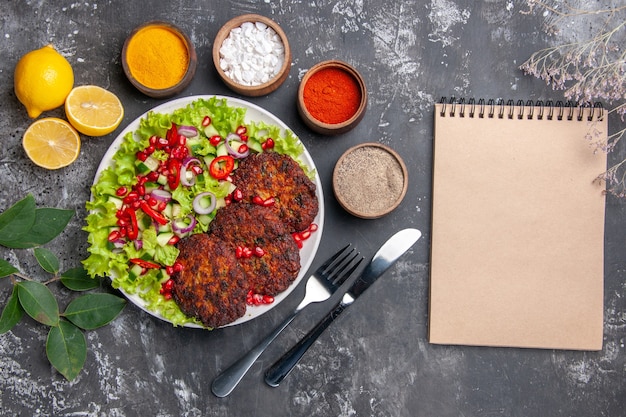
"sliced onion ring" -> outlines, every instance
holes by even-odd
[[[198,131],[196,127],[187,125],[182,125],[177,127],[177,133],[184,136],[188,138],[190,138],[194,137],[198,135]]]
[[[178,235],[183,235],[193,230],[197,223],[196,218],[190,214],[186,217],[191,220],[188,225],[184,223],[184,219],[180,219],[176,221],[171,222],[172,226],[172,230]]]
[[[184,159],[180,170],[180,180],[183,185],[189,187],[195,185],[195,174],[191,170],[191,178],[188,178],[189,167],[193,164],[198,164],[200,167],[200,160],[194,157],[189,157]]]
[[[209,192],[204,192],[197,195],[194,199],[192,203],[195,212],[199,214],[208,214],[212,212],[215,208],[217,204],[217,198],[213,193]],[[207,207],[203,207],[201,203],[203,199],[208,197],[210,199],[210,203]]]
[[[156,189],[151,192],[151,196],[160,202],[166,202],[166,203],[170,201],[172,197],[171,193],[169,191],[161,189]]]
[[[228,153],[232,156],[237,159],[241,159],[246,157],[248,156],[250,152],[249,148],[244,152],[240,152],[232,147],[229,142],[232,140],[237,140],[235,141],[243,142],[238,134],[234,133],[229,133],[231,134],[228,134],[224,143]]]

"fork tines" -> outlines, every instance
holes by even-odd
[[[361,255],[354,247],[350,248],[353,245],[349,244],[324,263],[320,268],[323,274],[327,276],[327,281],[337,284],[335,280],[340,281],[338,280],[344,281],[355,271],[363,260],[363,257],[355,262],[355,260]]]

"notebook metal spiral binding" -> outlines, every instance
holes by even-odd
[[[466,102],[464,98],[457,99],[453,96],[449,99],[442,97],[439,103],[443,105],[440,113],[441,117],[455,117],[458,111],[459,117],[467,117],[474,118],[477,114],[479,118],[494,118],[523,119],[525,115],[528,120],[536,117],[539,121],[545,118],[550,121],[554,119],[561,120],[565,119],[583,121],[586,108],[594,108],[587,116],[587,121],[603,120],[604,114],[602,103],[580,103],[569,101],[559,101],[555,103],[551,100],[546,101],[520,100],[516,102],[510,99],[505,102],[503,99],[477,99],[471,98]],[[526,114],[525,108],[529,108]]]

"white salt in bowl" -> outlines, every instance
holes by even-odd
[[[242,95],[251,96],[259,96],[266,95],[276,90],[288,77],[291,64],[291,51],[286,34],[276,22],[264,16],[255,14],[246,14],[234,18],[227,22],[217,33],[213,46],[213,61],[218,74],[225,84],[232,90]]]
[[[408,187],[408,173],[404,161],[394,150],[387,146],[377,143],[362,143],[347,150],[339,159],[335,166],[333,173],[333,191],[338,202],[346,211],[355,216],[366,219],[372,219],[379,218],[389,213],[399,206],[406,194]]]

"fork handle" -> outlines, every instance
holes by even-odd
[[[288,325],[296,316],[301,310],[297,309],[289,316],[277,327],[246,354],[215,378],[211,387],[213,394],[219,397],[225,397],[231,393],[254,363],[269,345]]]
[[[332,322],[342,313],[346,306],[343,302],[340,302],[302,339],[277,361],[265,372],[265,382],[272,387],[277,387],[282,381],[291,371],[309,348]]]

